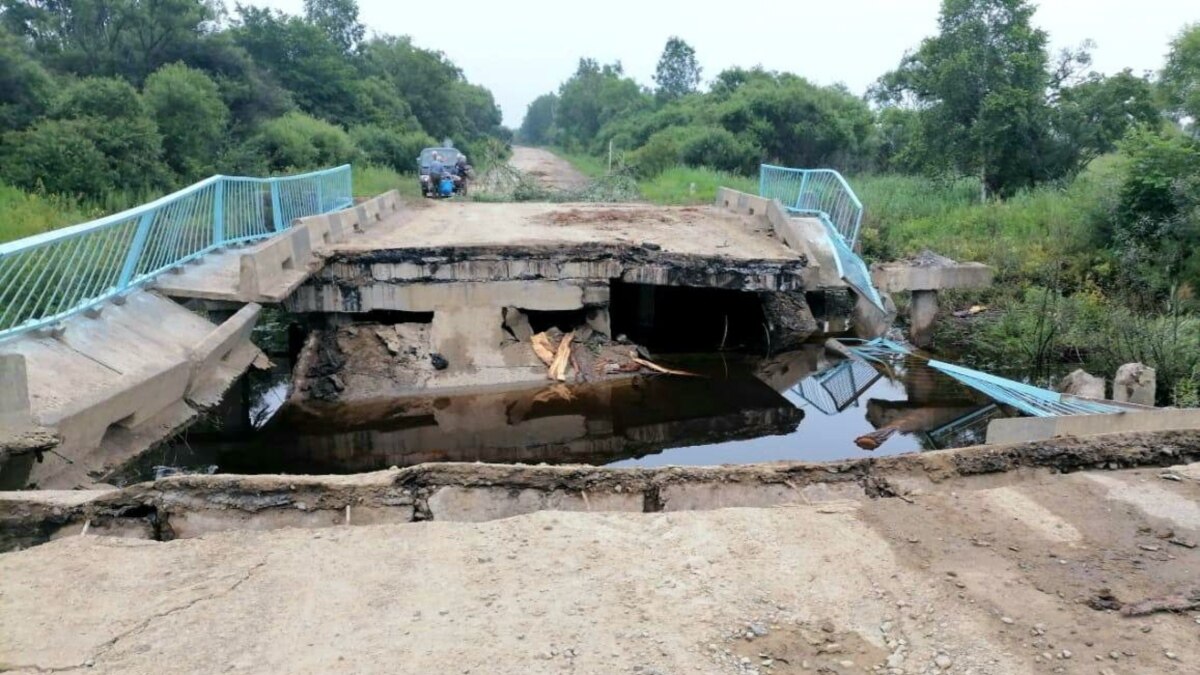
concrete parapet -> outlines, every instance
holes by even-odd
[[[182,399],[191,377],[190,363],[182,361],[158,371],[123,375],[110,388],[95,395],[74,399],[66,406],[47,415],[38,421],[57,430],[64,440],[62,445],[85,449],[98,448],[110,426],[133,429]]]
[[[192,373],[186,394],[187,400],[201,407],[216,405],[229,384],[248,368],[259,355],[259,351],[251,341],[251,335],[261,311],[261,305],[252,303],[243,307],[204,338],[191,352]]]
[[[244,298],[255,301],[280,302],[306,279],[309,273],[308,266],[312,259],[312,250],[308,228],[293,228],[251,251],[240,256],[238,291]]]
[[[1033,418],[1025,417],[997,419],[989,423],[986,439],[988,444],[1004,444],[1041,441],[1061,437],[1082,437],[1109,434],[1141,432],[1188,431],[1200,429],[1200,409],[1164,409],[1110,414]]]

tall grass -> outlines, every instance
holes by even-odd
[[[370,198],[393,189],[398,190],[403,198],[420,198],[420,188],[415,174],[401,174],[388,167],[384,167],[360,164],[355,164],[352,168],[353,196],[357,198]]]
[[[1059,279],[1077,285],[1087,277],[1089,268],[1098,264],[1097,235],[1110,215],[1121,176],[1114,162],[1100,162],[1064,186],[1050,184],[1023,191],[1003,201],[979,202],[977,183],[970,179],[948,182],[913,176],[859,176],[850,180],[865,206],[862,246],[867,257],[877,259],[899,258],[928,249],[959,260],[988,263],[997,269],[998,283],[1052,283]]]
[[[69,225],[75,224],[102,215],[102,211],[97,207],[87,207],[70,198],[53,195],[30,194],[16,188],[0,183],[0,241],[9,241],[38,234]]]

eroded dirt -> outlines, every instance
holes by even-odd
[[[514,146],[511,158],[508,163],[516,169],[533,178],[545,187],[557,190],[568,191],[578,190],[587,185],[589,179],[568,162],[547,150],[523,146]]]

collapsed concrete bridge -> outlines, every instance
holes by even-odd
[[[295,369],[293,399],[332,401],[445,394],[481,387],[521,387],[545,383],[546,366],[530,343],[534,331],[561,330],[580,342],[565,368],[578,382],[622,376],[642,345],[714,351],[738,347],[768,354],[797,349],[815,335],[879,336],[895,314],[853,249],[863,206],[836,172],[763,168],[762,197],[721,188],[713,205],[670,207],[641,204],[403,203],[394,191],[350,207],[348,167],[284,179],[214,178],[151,204],[24,245],[6,245],[0,253],[0,271],[19,280],[3,310],[0,335],[0,363],[16,385],[2,401],[7,455],[19,455],[18,484],[83,485],[103,477],[115,462],[176,433],[204,413],[250,364],[267,362],[249,339],[262,305],[277,305],[307,320],[309,333]],[[39,275],[49,279],[61,300],[30,304],[20,300]],[[760,378],[780,392],[809,371],[784,365]],[[90,285],[73,283],[70,268],[57,269],[83,251]],[[78,382],[65,381],[63,370],[81,374]],[[890,279],[888,290],[906,290],[904,283]]]

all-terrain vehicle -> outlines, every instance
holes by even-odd
[[[460,175],[456,167],[460,159],[466,159],[456,148],[447,146],[426,148],[418,156],[418,173],[422,195],[426,197],[441,198],[450,197],[456,194],[465,195],[467,191],[467,184],[471,174],[469,165],[464,175]],[[432,170],[433,158],[436,153],[441,159],[442,171],[435,176]]]

